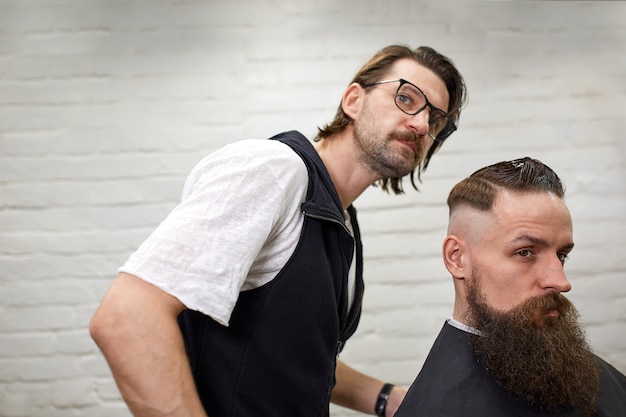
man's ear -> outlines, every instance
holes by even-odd
[[[466,246],[464,241],[456,235],[448,235],[444,241],[442,251],[444,263],[446,267],[453,277],[457,279],[461,279],[465,278],[465,272],[468,260],[466,256]]]
[[[365,94],[365,91],[363,87],[357,83],[352,83],[345,91],[342,97],[342,108],[345,114],[353,120],[357,120],[361,108],[362,100]]]

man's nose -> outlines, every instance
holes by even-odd
[[[549,261],[542,273],[541,284],[543,288],[549,288],[558,290],[560,292],[566,292],[570,291],[572,287],[565,273],[562,262],[557,256],[553,256]]]
[[[426,136],[429,131],[429,121],[430,113],[428,107],[416,114],[411,116],[410,115],[408,123],[409,128],[417,134],[421,136]]]

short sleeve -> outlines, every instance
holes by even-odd
[[[186,307],[207,314],[220,323],[227,325],[240,291],[255,260],[277,228],[284,227],[285,220],[300,215],[299,208],[306,195],[308,180],[307,168],[301,158],[282,142],[270,140],[248,140],[229,145],[203,159],[191,172],[186,182],[181,202],[127,260],[120,270],[140,277],[179,299]]]

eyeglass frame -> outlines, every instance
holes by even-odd
[[[437,111],[446,115],[448,122],[435,138],[431,133],[429,127],[428,135],[434,140],[438,142],[443,142],[453,133],[457,130],[457,127],[449,113],[446,112],[432,104],[423,90],[414,84],[404,79],[401,78],[396,80],[385,80],[362,85],[365,88],[388,83],[399,82],[399,85],[394,96],[394,102],[399,110],[408,115],[416,115],[428,107],[433,111]],[[425,98],[425,104],[414,113],[410,113],[406,111],[399,106],[397,101],[399,94],[398,94],[403,85],[407,84],[417,89]],[[445,136],[441,137],[442,132],[446,132]]]

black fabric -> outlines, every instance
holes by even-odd
[[[205,315],[188,310],[181,313],[179,320],[198,391],[208,416],[299,416],[328,416],[330,393],[334,384],[336,357],[345,342],[355,331],[360,317],[363,288],[362,273],[362,252],[355,208],[349,207],[355,238],[348,232],[339,198],[324,165],[310,142],[298,132],[291,131],[274,137],[290,146],[304,161],[308,169],[309,183],[306,201],[301,207],[305,216],[302,232],[295,252],[279,274],[269,283],[253,290],[241,292],[228,327],[224,327]],[[348,309],[348,274],[356,243],[356,293],[352,310]]]
[[[410,388],[395,417],[414,417],[418,416],[441,417],[480,417],[491,416],[506,417],[510,416],[539,417],[581,417],[585,415],[579,410],[564,411],[559,413],[531,406],[521,397],[507,392],[497,384],[495,380],[476,360],[468,345],[468,337],[476,337],[446,323],[435,342],[420,372]],[[600,417],[626,417],[626,377],[605,361],[599,358],[601,390],[597,403],[598,412],[593,416]]]

